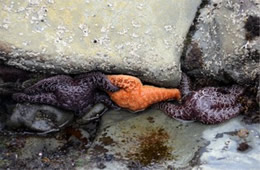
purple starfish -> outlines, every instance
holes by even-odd
[[[77,76],[73,78],[69,76],[65,75],[60,75],[41,80],[34,85],[24,90],[24,93],[17,93],[13,95],[13,99],[19,102],[24,102],[44,104],[54,105],[55,106],[74,111],[80,116],[87,112],[93,105],[100,102],[113,108],[118,108],[110,99],[105,93],[100,90],[114,92],[120,89],[111,83],[102,72],[92,72]]]
[[[1,80],[2,78],[4,82],[16,82],[17,80],[21,80],[23,81],[29,78],[30,77],[30,73],[26,71],[19,69],[18,69],[14,67],[8,66],[1,64],[1,61],[0,64],[0,74]]]
[[[164,102],[159,103],[154,107],[158,108],[164,112],[169,116],[173,118],[185,120],[192,120],[199,121],[206,124],[213,124],[220,123],[226,120],[228,120],[238,115],[241,111],[242,106],[237,100],[239,96],[241,96],[245,89],[239,86],[234,85],[229,88],[225,87],[222,88],[210,87],[203,88],[197,91],[190,91],[190,81],[188,77],[183,73],[181,83],[180,85],[183,97],[182,100],[183,101],[181,105],[176,105],[172,103]]]

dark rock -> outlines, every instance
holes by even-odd
[[[7,121],[6,126],[11,129],[25,128],[34,131],[47,133],[60,130],[60,129],[68,124],[72,121],[74,116],[73,113],[68,112],[49,106],[45,105],[39,106],[41,105],[21,104],[17,104],[13,112],[13,113]]]
[[[237,149],[237,150],[242,152],[248,150],[250,147],[250,145],[249,145],[245,142],[241,143],[240,143]]]
[[[246,38],[247,40],[251,40],[260,35],[260,18],[257,16],[252,16],[250,15],[247,19],[247,21],[245,23],[244,29],[245,28],[247,32],[246,33]]]

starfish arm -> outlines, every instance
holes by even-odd
[[[1,64],[0,65],[0,76],[2,80],[3,78],[4,82],[15,82],[19,80],[23,80],[22,81],[29,79],[30,75],[30,73],[26,71],[19,69],[9,66]]]
[[[136,89],[141,88],[142,84],[142,82],[137,78],[132,76],[124,75],[107,75],[107,77],[111,82],[113,84],[126,91],[130,92]]]
[[[193,120],[192,112],[190,108],[186,105],[176,105],[172,103],[166,102],[160,102],[155,105],[155,108],[157,108],[162,111],[167,115],[172,118],[184,120]]]
[[[103,73],[99,72],[100,73],[95,76],[95,81],[97,85],[99,88],[100,89],[104,91],[113,92],[115,92],[119,90],[119,89],[116,85],[112,84],[108,78]]]
[[[113,109],[120,109],[120,107],[113,103],[109,96],[104,93],[97,93],[95,97],[95,104],[100,103],[102,103],[109,107]]]
[[[183,96],[185,96],[189,94],[191,92],[190,85],[191,84],[190,81],[189,77],[184,73],[182,73],[182,78],[180,84],[180,90]]]
[[[236,105],[228,107],[204,110],[198,114],[197,114],[195,119],[205,124],[214,124],[221,123],[232,118],[236,116],[240,113],[241,109],[241,105],[239,104]]]
[[[211,107],[212,109],[216,108],[231,107],[237,103],[237,100],[239,96],[243,93],[243,89],[232,86],[233,87],[228,87],[222,88],[224,87],[219,88],[211,87],[205,88],[200,90],[197,94],[199,94],[198,96],[202,97],[203,96],[207,96],[211,102],[212,103]]]
[[[245,88],[242,87],[237,85],[231,85],[233,86],[224,88],[225,90],[229,92],[229,93],[235,97],[239,97],[240,96],[245,92]]]
[[[41,80],[32,86],[24,90],[25,93],[28,94],[33,94],[45,92],[52,92],[56,90],[57,86],[57,84],[71,83],[73,81],[71,77],[69,76],[63,75],[60,75],[56,76]]]
[[[232,107],[232,106],[236,105],[237,101],[237,97],[236,97],[233,95],[223,95],[223,96],[215,98],[212,98],[212,105],[209,107],[212,109],[219,109],[228,107]]]
[[[15,101],[20,102],[38,103],[43,104],[48,104],[56,106],[59,106],[59,103],[58,103],[55,95],[51,93],[38,94],[34,95],[29,95],[22,93],[14,93],[16,94],[12,94],[14,95],[12,96]]]
[[[177,89],[170,89],[162,88],[146,85],[144,85],[142,89],[142,93],[141,94],[144,99],[149,105],[152,104],[164,101],[171,99],[174,99],[179,100],[181,98],[181,94],[179,90]]]
[[[207,108],[201,108],[206,104],[202,104],[206,101],[210,102],[209,106],[211,109],[227,107],[231,106],[236,104],[237,100],[237,99],[234,95],[230,94],[227,90],[222,88],[208,87],[209,88],[204,88],[196,92],[193,93],[196,95],[192,96],[195,98],[192,100],[195,100],[201,103],[199,106],[196,106],[202,110]]]
[[[92,86],[98,87],[99,89],[110,92],[114,92],[119,90],[119,88],[111,83],[107,78],[102,72],[91,72],[89,73],[83,74],[75,77],[75,79],[79,80],[81,82],[79,83],[84,85],[82,86],[90,86],[92,83]]]

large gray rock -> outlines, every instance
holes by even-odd
[[[184,59],[183,66],[191,74],[195,76],[211,76],[218,80],[227,82],[233,80],[241,84],[253,82],[259,74],[260,70],[259,63],[260,39],[259,35],[260,23],[260,18],[259,0],[246,0],[242,1],[238,0],[211,0],[209,4],[204,8],[200,10],[200,14],[198,18],[198,23],[196,27],[196,30],[193,36]]]
[[[72,1],[54,0],[43,1],[39,0],[19,0],[15,1],[7,0],[0,0],[0,35],[1,39],[0,44],[0,58],[4,59],[7,64],[33,71],[44,71],[58,73],[78,73],[96,70],[107,72],[130,74],[138,76],[143,80],[159,85],[170,86],[177,86],[180,79],[180,64],[179,59],[182,52],[183,42],[189,29],[201,0],[170,0],[162,1],[158,0],[141,2],[136,0],[125,1],[121,0],[102,1],[80,0],[76,2]]]

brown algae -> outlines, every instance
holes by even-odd
[[[167,144],[169,137],[168,133],[163,129],[161,128],[159,129],[153,129],[146,134],[137,138],[137,142],[138,142],[137,148],[133,149],[134,151],[128,154],[128,157],[133,160],[138,162],[142,165],[145,166],[149,165],[153,163],[159,163],[160,161],[174,159],[171,153],[172,149],[171,147],[167,146]]]

